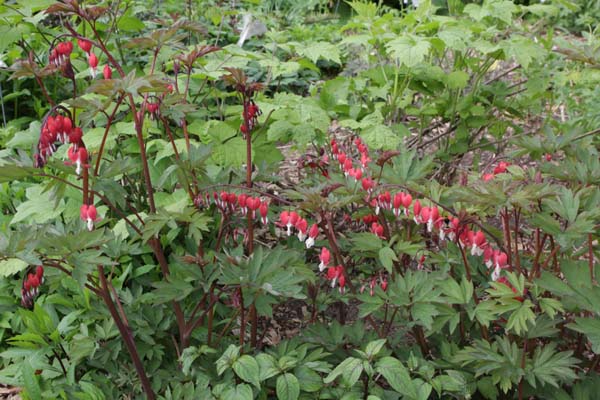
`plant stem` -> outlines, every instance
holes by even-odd
[[[124,96],[119,96],[116,104],[114,109],[108,119],[103,137],[101,143],[98,153],[96,162],[94,170],[94,176],[98,176],[100,160],[101,160],[105,145],[106,140],[110,129],[112,125],[112,122],[121,104],[124,99]]]
[[[125,326],[118,313],[112,300],[104,272],[104,267],[98,264],[98,271],[101,284],[101,296],[106,304],[112,317],[116,324],[122,338],[133,362],[144,391],[148,399],[153,400],[157,398],[152,388],[150,382],[147,376],[137,350],[131,331]]]
[[[515,223],[514,226],[515,241],[514,246],[514,256],[515,266],[519,274],[523,274],[520,263],[519,248],[518,248],[519,226],[519,220],[520,212],[516,207],[513,211]]]
[[[589,266],[590,280],[593,284],[595,282],[594,263],[593,244],[593,240],[592,233],[588,233],[588,260]]]

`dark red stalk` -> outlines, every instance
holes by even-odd
[[[590,280],[593,284],[595,282],[594,263],[593,244],[593,240],[592,233],[588,233],[588,260],[589,266]]]
[[[112,317],[116,324],[122,338],[129,353],[147,398],[150,400],[156,399],[156,396],[152,388],[149,380],[147,376],[140,358],[131,331],[126,327],[119,314],[112,300],[104,272],[103,266],[99,265],[98,267],[98,271],[101,284],[101,296],[106,304]]]

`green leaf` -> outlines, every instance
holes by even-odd
[[[578,332],[585,334],[592,345],[592,351],[597,354],[600,354],[600,319],[594,318],[589,318],[575,317],[575,323],[570,323],[566,325],[569,328]]]
[[[413,386],[412,381],[405,366],[398,360],[393,357],[384,357],[377,362],[376,371],[380,373],[394,390],[403,394],[407,393]],[[416,397],[416,393],[413,389],[412,394]]]
[[[260,388],[259,370],[259,366],[256,360],[252,357],[248,355],[244,355],[239,358],[233,363],[232,367],[235,373],[243,380],[252,384],[258,388]]]
[[[429,41],[421,37],[412,35],[408,36],[403,36],[392,40],[386,44],[386,48],[390,55],[398,60],[399,63],[408,67],[413,67],[424,61],[425,57],[428,55],[431,45]]]
[[[387,271],[387,272],[391,274],[393,270],[393,262],[398,260],[394,252],[391,248],[386,246],[386,247],[381,248],[379,251],[379,259],[382,264]]]
[[[278,374],[279,370],[277,363],[274,357],[269,354],[263,353],[259,353],[255,358],[259,366],[259,380],[263,381]]]
[[[252,389],[249,385],[245,384],[240,384],[233,388],[229,389],[223,393],[222,400],[251,400],[254,398]]]
[[[145,24],[139,19],[135,17],[131,16],[122,16],[118,21],[117,25],[120,30],[132,32],[137,32],[142,30],[145,28]]]
[[[342,64],[340,57],[340,51],[338,46],[334,44],[326,42],[313,42],[311,43],[304,43],[295,48],[299,55],[306,57],[316,64],[319,59],[323,59],[325,60],[332,61],[338,64]]]
[[[41,400],[42,396],[41,389],[39,383],[32,367],[29,360],[25,360],[22,365],[22,376],[26,392],[30,400]]]
[[[553,342],[541,347],[537,347],[533,355],[532,366],[529,370],[526,378],[531,385],[535,388],[535,379],[543,384],[549,384],[557,388],[559,387],[559,382],[566,381],[571,381],[577,379],[577,375],[573,369],[578,362],[576,358],[572,357],[573,351],[555,352],[556,345]]]
[[[324,383],[330,383],[334,381],[341,374],[349,387],[355,384],[358,380],[363,370],[362,360],[353,357],[349,357],[341,363],[324,379]]]
[[[240,351],[240,347],[233,344],[231,344],[225,351],[222,355],[216,362],[216,367],[218,375],[222,375],[237,359],[239,355]]]
[[[446,83],[449,89],[462,89],[466,87],[470,77],[466,72],[462,71],[454,71],[446,76]]]
[[[516,310],[512,312],[507,322],[506,329],[514,331],[518,336],[523,332],[527,332],[528,328],[528,323],[535,324],[535,315],[532,309],[532,304],[530,300],[525,300]]]
[[[389,127],[382,124],[371,126],[363,130],[360,135],[361,137],[369,147],[379,150],[396,150],[401,142],[401,137],[397,134]]]
[[[41,224],[58,218],[65,209],[65,201],[61,199],[54,207],[55,202],[51,195],[50,191],[44,192],[42,186],[32,186],[26,190],[26,195],[28,200],[23,202],[16,207],[17,211],[11,220],[11,224],[15,224],[23,221]]]
[[[276,390],[277,396],[279,400],[294,400],[298,399],[300,392],[300,387],[298,379],[293,375],[289,373],[285,373],[277,378],[276,385]]]
[[[294,375],[298,378],[301,390],[305,392],[316,392],[320,390],[323,386],[323,380],[321,376],[317,372],[304,365],[302,365],[297,367],[294,371]]]
[[[28,263],[16,258],[10,258],[0,261],[0,277],[7,277],[15,274],[27,268]]]
[[[371,359],[381,351],[387,340],[388,339],[380,339],[368,343],[365,350],[366,355]]]

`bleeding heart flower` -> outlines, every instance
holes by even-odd
[[[268,211],[268,203],[264,202],[263,201],[260,205],[259,209],[261,217],[261,221],[263,225],[266,225],[268,222],[268,215],[267,217]]]
[[[484,249],[487,245],[486,239],[484,233],[481,231],[477,231],[473,236],[471,251],[471,255],[475,256],[476,255],[480,256],[484,254]]]
[[[67,154],[70,161],[66,161],[64,165],[71,165],[76,164],[76,172],[79,176],[82,167],[85,168],[89,168],[89,164],[87,164],[88,158],[88,154],[86,149],[82,146],[72,145],[68,150]]]
[[[89,53],[88,57],[88,61],[90,68],[90,73],[93,79],[96,75],[96,69],[98,65],[98,60],[97,56],[93,53]]]
[[[97,211],[94,205],[89,205],[83,204],[80,209],[80,218],[86,222],[88,230],[92,231],[94,227],[94,223],[98,221],[99,219],[97,215]]]
[[[361,183],[363,190],[367,191],[367,193],[371,193],[375,185],[375,182],[370,178],[366,177],[362,179]]]
[[[487,182],[493,179],[495,175],[492,173],[487,173],[482,176],[483,181]]]
[[[108,64],[104,66],[103,71],[103,78],[107,80],[112,78],[112,71],[109,65]]]
[[[510,166],[510,163],[502,161],[494,168],[493,172],[494,174],[495,175],[507,172],[507,167]]]
[[[384,238],[384,229],[382,225],[376,222],[373,222],[371,226],[371,232],[381,238]]]
[[[308,228],[308,223],[306,219],[302,218],[301,218],[296,222],[295,227],[298,231],[298,239],[303,242],[306,238],[306,236]]]
[[[308,233],[308,237],[305,242],[306,248],[310,248],[314,245],[316,237],[318,236],[319,232],[318,226],[315,222],[311,227]]]
[[[330,261],[331,255],[328,249],[324,247],[323,247],[320,254],[319,258],[320,260],[319,269],[321,272],[326,268],[328,267]]]
[[[239,207],[240,207],[242,215],[244,216],[246,215],[248,210],[247,205],[247,200],[248,196],[247,195],[242,193],[242,194],[239,195],[237,199]]]
[[[92,42],[88,40],[80,38],[77,40],[78,45],[84,52],[89,54],[92,47]]]
[[[419,200],[416,200],[413,206],[413,216],[415,223],[420,224],[419,219],[421,212],[422,209],[421,204]]]

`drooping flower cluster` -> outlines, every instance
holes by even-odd
[[[381,276],[377,277],[373,276],[368,282],[368,283],[363,284],[360,289],[360,293],[364,293],[368,286],[369,290],[369,294],[370,296],[374,296],[375,292],[375,288],[379,285],[380,288],[384,291],[386,291],[388,286],[388,281],[386,277],[385,276]]]
[[[63,69],[65,66],[70,65],[70,55],[73,49],[73,42],[59,42],[50,52],[49,58],[49,62],[59,68]]]
[[[284,210],[281,213],[279,218],[278,225],[286,229],[287,235],[289,237],[292,233],[292,228],[296,228],[298,238],[301,242],[305,242],[306,248],[310,248],[315,244],[315,240],[319,233],[319,229],[316,223],[312,224],[309,229],[308,221],[300,216],[297,212]]]
[[[245,137],[248,133],[248,132],[253,130],[256,125],[258,121],[258,116],[262,114],[259,108],[252,99],[244,104],[244,109],[242,115],[244,120],[240,126],[240,130]],[[247,125],[245,124],[247,120]]]
[[[345,274],[344,267],[340,265],[334,266],[330,266],[331,260],[331,253],[326,247],[322,247],[319,257],[320,263],[318,267],[321,273],[327,269],[326,276],[327,280],[331,281],[331,287],[334,288],[338,284],[340,293],[344,294],[346,283],[346,278]]]
[[[252,197],[243,193],[238,195],[232,192],[221,191],[220,193],[214,191],[212,194],[198,195],[194,202],[196,207],[209,206],[212,202],[223,214],[238,212],[243,216],[251,215],[253,219],[259,216],[262,224],[264,225],[268,224],[268,220],[269,203],[258,197]]]
[[[65,162],[68,165],[77,165],[76,171],[78,175],[81,171],[81,168],[87,166],[88,154],[82,140],[83,132],[80,127],[74,126],[70,117],[59,114],[54,116],[50,114],[45,120],[42,125],[39,142],[37,146],[38,152],[34,157],[34,165],[39,168],[43,167],[47,162],[48,158],[54,153],[60,144],[72,144],[67,153],[70,161]]]
[[[91,51],[92,47],[92,42],[84,38],[78,38],[77,42],[79,47],[86,53],[88,59],[88,63],[90,67],[90,75],[94,78],[97,72],[98,60],[97,56]]]
[[[508,257],[503,251],[493,248],[488,242],[484,233],[478,230],[472,230],[467,222],[462,224],[457,217],[451,216],[443,216],[439,207],[426,200],[413,200],[412,194],[401,191],[393,194],[388,191],[377,192],[377,184],[370,175],[368,167],[370,161],[368,149],[360,138],[355,138],[349,151],[342,149],[342,145],[334,138],[331,142],[331,148],[334,156],[337,160],[344,175],[361,181],[360,187],[365,193],[366,202],[374,209],[374,213],[361,217],[369,231],[381,238],[385,238],[385,228],[378,216],[382,211],[389,212],[396,218],[404,216],[410,218],[417,224],[426,226],[426,231],[431,234],[437,234],[441,241],[448,240],[458,242],[474,256],[483,256],[486,264],[492,270],[491,277],[494,281],[498,279],[502,270],[510,267],[508,263]],[[508,172],[509,163],[501,162],[494,168],[492,176]],[[423,268],[425,256],[421,254],[421,258],[417,260],[419,269]],[[352,157],[360,158],[360,162],[355,162]],[[391,215],[385,214],[386,220]],[[322,262],[319,269],[323,268]]]
[[[358,137],[353,140],[353,148],[350,153],[347,153],[342,150],[338,142],[334,139],[331,140],[331,146],[334,157],[337,159],[346,177],[352,177],[356,181],[360,181],[367,170],[368,166],[371,161],[369,154],[368,148],[364,142]],[[366,186],[365,190],[372,190],[375,185],[370,177],[369,180],[360,183],[365,187]],[[352,151],[356,151],[359,161],[355,164],[351,155]]]
[[[29,272],[23,282],[21,292],[21,303],[23,307],[29,308],[33,307],[33,303],[35,299],[39,293],[39,287],[43,284],[44,280],[44,269],[42,265],[38,265],[35,270],[35,273]]]

